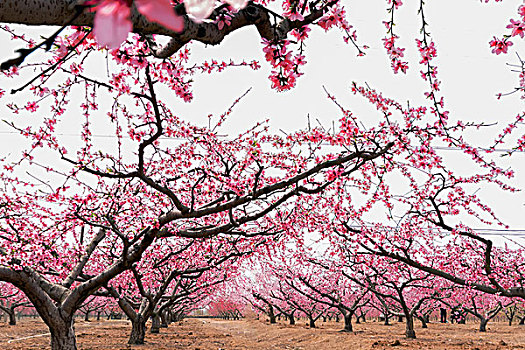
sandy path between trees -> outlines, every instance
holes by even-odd
[[[127,321],[77,321],[76,328],[79,349],[102,350],[102,349],[115,350],[133,349],[148,350],[178,349],[191,350],[314,350],[409,349],[457,350],[461,349],[478,350],[492,350],[525,349],[525,326],[508,326],[503,323],[489,323],[489,331],[484,334],[477,331],[477,324],[473,323],[464,325],[432,324],[425,330],[417,326],[416,331],[418,339],[409,341],[403,337],[404,324],[395,322],[391,327],[375,322],[355,325],[355,333],[340,333],[341,324],[333,322],[325,323],[319,322],[319,329],[309,329],[304,321],[298,321],[297,325],[292,327],[282,323],[274,325],[255,320],[230,321],[211,319],[187,319],[180,323],[173,324],[167,329],[162,329],[160,334],[147,334],[145,345],[128,347],[127,338],[131,323]],[[48,330],[40,320],[23,320],[15,327],[0,322],[0,350],[40,349],[49,348]]]

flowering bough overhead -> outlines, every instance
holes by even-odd
[[[4,62],[2,66],[2,70],[15,69],[32,53],[39,48],[51,49],[55,45],[61,45],[62,55],[66,54],[61,43],[66,39],[58,36],[64,28],[74,26],[78,32],[79,40],[68,47],[80,50],[93,44],[90,39],[95,36],[97,45],[120,51],[119,56],[154,56],[160,58],[170,58],[192,40],[206,44],[217,45],[230,33],[247,26],[256,26],[265,46],[266,58],[275,69],[270,76],[273,87],[280,91],[289,89],[294,86],[297,78],[302,75],[299,68],[305,64],[303,40],[307,40],[311,25],[318,24],[326,30],[337,27],[345,32],[345,41],[350,42],[358,49],[360,55],[364,54],[363,49],[356,44],[356,34],[345,17],[344,9],[337,0],[310,2],[304,1],[296,2],[287,0],[283,2],[284,13],[280,15],[264,6],[268,4],[264,1],[248,2],[244,0],[232,0],[222,3],[211,0],[205,1],[189,0],[179,3],[168,0],[90,0],[83,2],[68,0],[50,2],[43,0],[21,2],[13,0],[3,0],[0,4],[0,22],[34,25],[53,25],[63,27],[39,45],[31,44],[29,48],[19,50],[20,56]],[[293,54],[289,46],[292,38],[298,39],[298,52]],[[159,45],[155,35],[171,38],[167,44]],[[138,34],[131,42],[127,33],[131,32]],[[145,50],[136,50],[142,46]]]

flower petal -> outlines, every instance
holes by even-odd
[[[146,17],[149,21],[158,23],[167,28],[172,30],[176,32],[182,32],[184,29],[184,21],[182,17],[176,14],[170,0],[135,0],[135,4],[139,12]]]
[[[118,48],[126,39],[128,34],[132,29],[132,24],[129,18],[130,14],[130,8],[127,6],[117,1],[106,0],[96,7],[96,12],[94,20],[94,34],[96,39],[100,46],[106,46],[110,49]]]
[[[234,9],[239,10],[247,6],[248,0],[223,0],[227,3],[233,7]]]
[[[187,13],[193,16],[195,21],[199,23],[208,17],[213,12],[215,0],[185,0],[184,2]]]

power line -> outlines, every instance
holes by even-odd
[[[500,148],[495,148],[493,149],[489,148],[477,147],[473,147],[473,149],[484,151],[490,151],[496,153],[514,153],[516,152],[524,154],[525,150],[519,150]],[[452,147],[436,146],[432,148],[437,150],[454,151],[465,151],[461,148],[457,147]],[[93,134],[89,136],[92,138],[115,138],[115,135],[107,134]],[[159,139],[163,140],[184,141],[189,140],[185,138],[169,137],[159,137]],[[73,137],[80,137],[80,134],[70,133],[55,133],[54,135],[58,136]],[[0,134],[11,134],[20,135],[20,132],[8,131],[0,131]],[[124,136],[121,138],[128,139],[132,138],[128,136]],[[323,145],[329,145],[331,144],[325,143],[320,143]],[[266,141],[262,143],[271,143],[270,141]],[[223,135],[219,135],[219,137],[227,137]]]
[[[482,236],[501,236],[503,237],[508,236],[521,237],[525,237],[525,229],[502,229],[480,228],[470,228],[473,232],[475,234]],[[349,225],[349,227],[356,229],[367,228],[375,228],[375,225]],[[437,228],[426,228],[425,230],[433,232],[442,233],[449,233],[449,231],[443,231],[442,229],[435,227]],[[380,228],[384,228],[392,231],[396,231],[398,227],[392,226],[385,226]]]

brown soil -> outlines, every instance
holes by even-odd
[[[355,333],[344,333],[339,331],[342,324],[333,322],[325,323],[319,322],[319,328],[309,329],[303,320],[295,326],[289,326],[283,323],[273,325],[255,320],[228,321],[213,319],[187,319],[180,323],[173,324],[167,329],[162,329],[160,334],[146,334],[146,344],[138,346],[127,346],[127,339],[131,324],[127,321],[77,321],[76,326],[77,340],[79,349],[106,349],[117,350],[134,349],[149,350],[172,349],[207,350],[276,349],[291,350],[305,350],[412,349],[457,350],[455,349],[490,350],[525,349],[525,326],[508,326],[501,323],[489,323],[488,333],[481,333],[476,330],[477,324],[473,323],[463,325],[430,323],[428,329],[416,328],[417,340],[404,339],[404,324],[395,322],[389,327],[376,322],[354,325]],[[41,321],[24,319],[16,326],[0,325],[0,349],[5,350],[18,349],[49,349],[49,337],[47,328]]]

